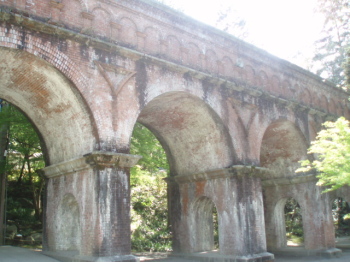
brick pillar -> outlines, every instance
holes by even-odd
[[[48,178],[47,189],[46,232],[45,240],[46,254],[61,259],[74,256],[74,261],[138,261],[135,257],[131,255],[130,230],[130,201],[129,168],[135,164],[140,157],[130,155],[107,152],[92,152],[82,158],[47,167],[43,170]],[[70,249],[76,249],[75,253]]]
[[[222,169],[194,175],[175,177],[175,181],[179,184],[179,190],[181,206],[181,210],[177,210],[181,215],[181,220],[178,226],[174,230],[175,238],[179,241],[176,252],[183,254],[187,257],[205,256],[209,254],[211,261],[222,261],[222,255],[229,261],[273,261],[274,255],[266,252],[266,242],[261,181],[259,177],[261,172],[265,172],[264,169],[241,166],[235,166],[227,169]],[[202,239],[198,239],[198,230],[202,229],[197,227],[198,221],[201,217],[196,214],[196,210],[207,212],[206,207],[210,207],[207,202],[211,200],[217,209],[219,224],[219,253],[210,254],[211,252],[197,253],[203,246],[207,246]],[[204,204],[197,204],[202,201]],[[208,244],[212,239],[208,239]]]
[[[304,235],[304,240],[305,248],[311,250],[318,250],[323,251],[333,249],[335,248],[335,235],[333,219],[332,214],[332,209],[331,200],[329,194],[321,194],[324,189],[314,184],[309,184],[304,186],[309,190],[305,190],[305,196],[302,201],[300,201],[303,208],[302,212]],[[334,250],[331,252],[340,252],[340,250]],[[330,251],[325,252],[329,253]]]
[[[304,246],[308,254],[316,253],[320,253],[327,256],[336,255],[341,251],[335,248],[335,237],[331,205],[330,194],[322,194],[323,189],[316,185],[317,180],[314,174],[310,174],[296,177],[272,179],[263,181],[267,240],[268,249],[274,252],[285,252],[286,242],[286,233],[284,211],[285,204],[288,198],[293,198],[300,204],[303,224],[304,240]]]

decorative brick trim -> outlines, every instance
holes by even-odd
[[[168,42],[167,41],[163,39],[164,40],[160,40],[160,44],[166,47],[168,46]]]
[[[51,7],[56,8],[60,10],[62,10],[64,6],[64,5],[63,3],[52,0],[51,0],[49,4],[50,4]]]
[[[263,96],[270,101],[275,103],[279,103],[285,107],[302,112],[306,112],[313,108],[312,113],[320,117],[325,117],[328,115],[334,116],[311,106],[309,107],[303,105],[297,101],[289,102],[290,104],[285,103],[284,99],[275,96],[263,90],[257,90],[257,87],[247,86],[244,82],[229,80],[224,78],[218,77],[177,64],[151,56],[146,55],[133,50],[92,38],[86,35],[75,33],[66,29],[57,27],[11,13],[0,10],[0,22],[10,20],[15,22],[19,26],[33,30],[50,34],[54,34],[63,38],[71,39],[74,34],[74,40],[80,42],[89,43],[89,45],[106,50],[117,50],[122,54],[129,57],[145,57],[155,64],[165,65],[171,68],[175,71],[183,73],[188,73],[198,79],[203,79],[207,78],[214,82],[222,87],[237,91],[244,91],[248,94],[255,97]],[[55,54],[47,53],[51,56],[47,57],[45,50],[30,50],[32,49],[24,46],[24,50],[42,57],[50,63],[57,67],[61,71],[81,90],[81,86],[88,86],[87,79],[74,67],[73,62],[56,50]],[[17,39],[12,39],[12,37],[0,36],[0,46],[16,48],[21,44],[19,34]],[[86,12],[81,13],[91,18],[94,18],[93,14]],[[166,48],[168,44],[165,40],[161,40],[161,44]],[[67,61],[58,64],[56,61],[61,61],[62,59]],[[111,21],[118,29],[120,25]],[[200,54],[201,59],[205,58],[204,54]],[[350,109],[350,102],[346,104]]]
[[[187,54],[189,53],[189,49],[184,47],[181,47],[180,50],[182,53]]]
[[[91,14],[93,13],[86,12],[82,11],[84,12],[81,12],[81,16],[85,19],[92,20],[95,18],[95,15]]]
[[[136,72],[127,70],[125,68],[115,65],[103,63],[96,60],[95,59],[94,64],[95,64],[102,75],[104,77],[115,96],[119,95],[118,94],[124,86],[130,79],[136,75]],[[112,81],[106,72],[114,72],[119,74],[120,75],[124,75],[124,77],[118,82],[117,83]]]
[[[112,28],[120,30],[122,27],[123,26],[115,22],[110,22],[110,25]]]
[[[314,183],[319,179],[317,179],[315,174],[308,174],[306,175],[299,176],[295,177],[285,178],[280,178],[264,180],[263,179],[262,184],[264,187],[279,186],[288,185],[304,183],[312,182]]]
[[[147,35],[145,33],[138,31],[137,30],[136,34],[138,37],[145,38]]]
[[[252,176],[256,177],[260,177],[267,173],[269,173],[269,170],[265,168],[250,166],[238,165],[227,168],[214,170],[202,173],[189,175],[178,176],[174,177],[174,179],[177,183],[181,184],[195,182],[200,181],[204,181],[216,179],[235,177]]]
[[[64,162],[46,167],[41,170],[47,178],[52,178],[92,168],[96,167],[101,169],[105,168],[122,167],[131,167],[135,165],[142,157],[137,155],[132,155],[110,152],[105,152],[95,151],[97,152],[92,152],[80,158]]]

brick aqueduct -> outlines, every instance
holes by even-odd
[[[350,202],[350,195],[346,189],[330,194],[321,194],[322,188],[316,186],[315,175],[295,173],[299,160],[307,158],[307,148],[325,121],[343,115],[350,118],[348,94],[306,71],[222,32],[193,20],[156,2],[148,0],[1,0],[0,5],[0,96],[20,108],[34,123],[45,145],[47,187],[45,204],[44,251],[55,257],[71,256],[77,261],[137,261],[130,251],[130,199],[129,168],[137,163],[139,156],[129,155],[130,138],[136,121],[143,124],[155,134],[165,148],[171,169],[168,185],[169,213],[173,234],[173,253],[185,255],[195,260],[198,252],[213,250],[212,209],[214,204],[218,212],[220,249],[209,258],[204,255],[198,259],[214,261],[273,261],[273,253],[286,245],[283,210],[286,199],[295,198],[301,206],[306,250],[327,252],[336,250],[331,204],[335,197],[341,197]]]

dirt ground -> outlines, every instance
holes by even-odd
[[[58,261],[48,257],[44,255],[39,251],[35,251],[23,248],[7,246],[0,246],[0,262],[51,262]],[[315,262],[319,261],[330,262],[350,262],[350,248],[346,247],[348,248],[343,248],[343,251],[340,257],[336,258],[327,258],[319,256],[305,256],[304,252],[298,253],[298,250],[294,250],[291,254],[291,252],[281,253],[275,254],[275,262],[291,262],[295,261],[304,262]],[[189,262],[194,260],[189,259],[185,259],[174,257],[168,257],[167,253],[137,253],[133,254],[140,258],[140,261],[153,262],[151,261],[160,262]]]

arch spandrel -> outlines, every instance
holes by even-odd
[[[83,155],[92,151],[96,140],[90,114],[82,98],[74,86],[68,79],[52,66],[43,60],[32,55],[24,51],[5,48],[0,48],[0,63],[7,67],[0,67],[0,89],[1,97],[19,108],[29,117],[40,133],[45,143],[50,164],[54,164],[66,161]]]

